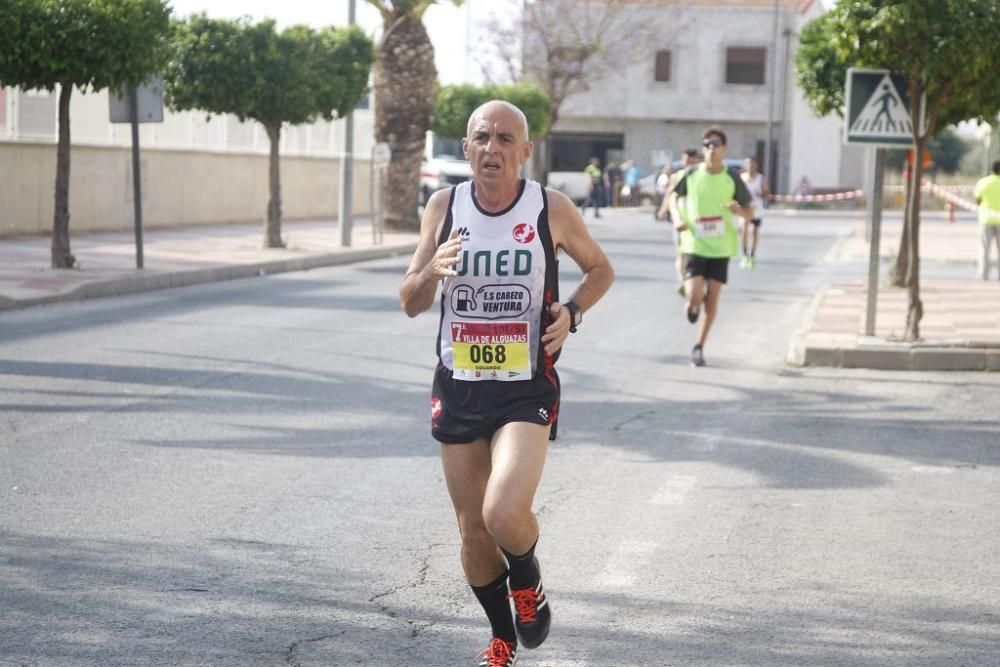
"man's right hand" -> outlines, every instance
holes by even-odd
[[[454,267],[459,261],[459,255],[462,245],[462,241],[459,235],[459,229],[453,229],[448,239],[437,248],[434,255],[425,270],[428,270],[436,277],[458,276],[457,272]]]

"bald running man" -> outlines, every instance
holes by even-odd
[[[590,235],[576,206],[564,195],[519,176],[533,149],[523,111],[506,102],[495,100],[478,107],[470,116],[463,148],[474,174],[470,181],[434,193],[424,211],[418,245],[400,288],[401,306],[411,318],[431,307],[441,283],[438,353],[430,406],[432,436],[439,441],[446,484],[457,516],[464,573],[491,624],[492,640],[480,657],[480,667],[510,667],[516,664],[518,647],[537,648],[548,636],[552,614],[535,553],[540,527],[531,507],[542,475],[549,440],[554,438],[560,403],[560,386],[555,364],[569,335],[581,326],[583,315],[607,292],[615,275],[606,255]],[[580,267],[583,277],[567,301],[559,301],[557,260],[562,251]]]

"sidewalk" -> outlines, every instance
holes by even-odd
[[[948,224],[942,216],[928,215],[921,222],[921,275],[926,276],[932,268],[948,265],[968,275],[963,279],[921,279],[922,319],[920,323],[921,342],[903,343],[908,305],[908,289],[885,287],[885,266],[895,259],[901,231],[900,221],[889,218],[883,226],[879,253],[883,260],[882,283],[878,292],[874,337],[864,336],[868,289],[863,281],[832,285],[816,295],[805,328],[791,340],[788,356],[789,364],[898,370],[1000,370],[1000,280],[978,280],[975,263],[979,245],[979,228],[973,216],[960,216],[957,222]],[[859,215],[859,222],[837,252],[836,261],[868,261],[869,247]],[[990,275],[995,278],[995,266]]]
[[[335,221],[282,222],[282,235],[288,247],[281,249],[262,249],[263,223],[183,227],[144,230],[144,270],[136,269],[135,239],[133,232],[71,233],[71,247],[79,265],[79,269],[55,270],[50,268],[50,237],[29,236],[0,238],[0,311],[49,303],[71,301],[267,274],[302,270],[411,253],[416,248],[417,234],[385,233],[381,245],[373,244],[371,227],[367,220],[354,220],[350,248],[340,246],[340,229]]]

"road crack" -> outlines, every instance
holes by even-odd
[[[285,662],[293,667],[301,667],[301,663],[296,659],[295,654],[299,647],[305,644],[320,642],[339,637],[345,635],[347,631],[345,630],[340,632],[324,635],[317,637],[294,641],[287,649]]]

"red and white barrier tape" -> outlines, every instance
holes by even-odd
[[[1000,220],[1000,211],[994,211],[979,207],[976,203],[964,199],[953,194],[945,187],[941,186],[925,180],[922,183],[921,189],[930,193],[952,204],[957,207],[974,212],[986,213],[988,218]]]
[[[974,191],[975,185],[939,185],[935,184],[935,187],[951,192],[970,192]]]
[[[822,201],[834,201],[855,199],[864,196],[864,190],[857,190],[826,194],[801,194],[781,195],[773,194],[768,197],[773,201],[809,202]]]
[[[940,186],[924,179],[921,189],[934,195],[960,208],[974,212],[986,212],[990,218],[1000,220],[1000,211],[993,211],[982,209],[973,202],[957,196],[952,192],[969,192],[973,190],[974,186],[962,185]],[[805,202],[849,200],[864,197],[864,190],[857,190],[826,194],[801,194],[781,195],[773,194],[769,196],[770,201],[787,202]],[[886,190],[901,191],[905,186],[886,186]]]

